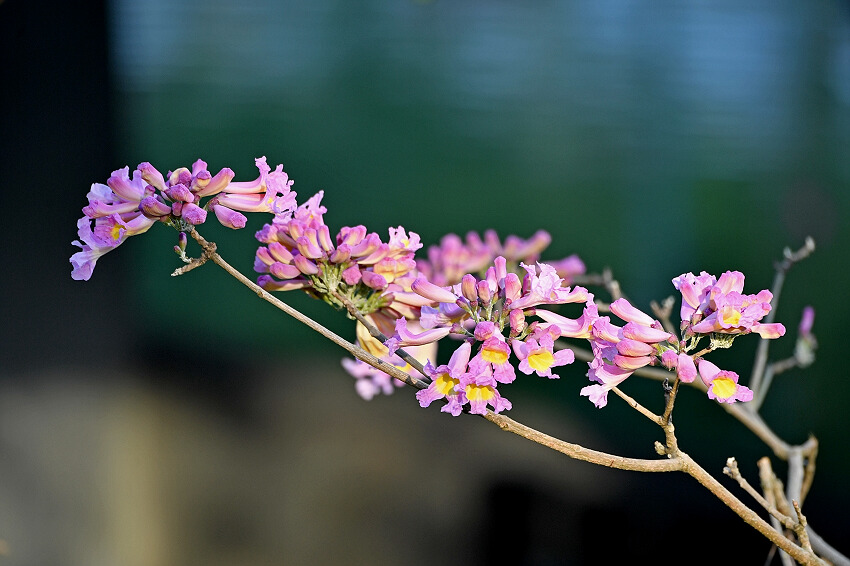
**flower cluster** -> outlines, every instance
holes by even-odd
[[[291,182],[280,164],[273,172],[267,164],[265,156],[255,160],[260,174],[254,182],[232,182],[234,172],[226,167],[213,176],[207,169],[207,164],[201,160],[196,161],[190,169],[182,167],[164,176],[148,162],[141,163],[131,175],[128,167],[114,171],[106,184],[94,183],[87,195],[88,205],[83,208],[84,216],[77,222],[79,240],[71,242],[82,249],[71,256],[72,278],[78,280],[89,280],[98,258],[122,244],[128,237],[146,232],[155,222],[165,222],[180,230],[205,222],[209,210],[213,211],[219,223],[235,229],[245,227],[246,219],[240,212],[272,212],[283,213],[294,208],[296,194],[290,190]],[[203,205],[200,200],[210,197]]]
[[[537,310],[537,316],[558,327],[561,335],[589,339],[594,356],[587,376],[597,384],[583,388],[581,394],[587,396],[598,408],[606,405],[608,392],[641,367],[660,364],[671,370],[675,369],[679,380],[690,383],[699,375],[708,390],[708,397],[721,402],[750,401],[754,392],[739,383],[736,372],[722,370],[701,356],[718,347],[727,347],[735,335],[756,332],[763,338],[775,338],[785,334],[784,325],[777,323],[763,324],[759,322],[770,310],[771,292],[764,290],[755,295],[742,295],[744,276],[739,272],[725,272],[719,279],[702,271],[699,277],[688,272],[674,279],[673,284],[683,295],[681,311],[683,337],[681,341],[665,330],[659,322],[621,298],[609,305],[611,312],[627,323],[622,327],[611,324],[609,317],[600,317],[594,304],[590,300],[581,319],[574,321],[547,311]],[[690,353],[705,334],[712,336],[711,347],[696,354]]]
[[[674,287],[682,293],[681,317],[683,329],[687,335],[717,333],[727,334],[731,336],[755,332],[768,339],[780,337],[785,333],[784,325],[776,323],[763,324],[759,322],[771,309],[770,303],[772,296],[769,290],[762,290],[756,295],[743,295],[744,275],[737,271],[728,271],[721,275],[719,279],[703,271],[698,277],[689,272],[673,279]]]
[[[376,232],[367,233],[366,226],[344,227],[332,238],[322,216],[328,211],[321,203],[323,192],[319,192],[295,210],[275,215],[273,221],[256,233],[256,237],[263,245],[256,252],[254,268],[260,275],[256,283],[268,291],[302,289],[338,307],[343,307],[340,296],[350,300],[362,314],[373,314],[380,311],[380,316],[393,322],[396,318],[406,316],[412,318],[418,315],[418,307],[426,303],[410,287],[416,276],[414,254],[422,245],[417,234],[412,232],[408,235],[403,227],[389,228],[389,241],[384,243]]]
[[[610,311],[627,323],[623,326],[614,325],[608,316],[599,316],[591,296],[582,317],[576,322],[551,312],[539,310],[535,313],[566,336],[579,337],[589,340],[594,358],[589,364],[588,378],[598,383],[582,388],[581,395],[588,397],[598,407],[606,406],[608,392],[627,378],[636,370],[647,365],[654,365],[677,341],[673,335],[663,329],[661,323],[631,305],[626,299],[620,298],[610,305]]]
[[[521,281],[516,273],[507,271],[507,259],[499,255],[480,280],[471,274],[463,275],[460,283],[450,286],[439,286],[422,277],[416,279],[411,288],[424,298],[437,303],[436,307],[422,305],[420,324],[425,330],[421,332],[412,331],[404,319],[397,320],[394,335],[385,344],[391,353],[401,346],[418,346],[432,343],[449,335],[463,340],[447,364],[435,367],[429,360],[425,370],[432,380],[429,387],[416,393],[420,405],[426,407],[435,400],[446,399],[442,411],[458,416],[468,404],[470,413],[484,414],[489,406],[497,413],[511,408],[511,403],[498,392],[498,385],[513,382],[517,377],[511,361],[512,353],[518,360],[521,373],[557,378],[551,369],[574,362],[574,356],[571,350],[554,351],[554,342],[560,335],[557,328],[542,327],[536,322],[528,323],[526,319],[537,305],[583,302],[588,298],[587,289],[565,287],[552,266],[544,264],[531,265],[521,264],[526,273]]]
[[[505,257],[511,272],[522,262],[535,263],[551,241],[551,235],[542,229],[538,231],[527,240],[514,235],[508,235],[502,244],[495,230],[486,230],[483,239],[475,232],[466,233],[465,241],[455,234],[448,234],[441,239],[439,246],[430,246],[427,251],[427,259],[417,259],[417,267],[421,274],[434,284],[444,286],[458,284],[465,273],[483,275],[486,268],[492,264],[496,257]],[[585,265],[576,254],[560,260],[544,262],[554,268],[560,277],[569,284],[574,276],[584,274],[586,270]]]
[[[365,226],[344,227],[333,237],[323,219],[327,209],[321,203],[323,195],[321,191],[294,210],[278,214],[255,235],[263,245],[256,251],[254,268],[260,275],[256,283],[267,291],[283,291],[301,289],[342,310],[347,300],[383,333],[392,334],[396,319],[419,319],[421,306],[430,302],[412,291],[411,286],[417,275],[414,252],[422,247],[418,235],[401,227],[389,229],[389,239],[385,243],[376,232],[368,232]],[[394,385],[404,385],[358,359],[343,361],[344,368],[357,379],[357,392],[367,400],[378,393],[391,393]],[[357,343],[374,355],[406,371],[412,368],[372,337],[358,321],[357,328]],[[410,354],[425,359],[432,354],[434,346]]]

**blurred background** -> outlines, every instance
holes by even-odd
[[[0,565],[365,564],[485,564],[497,557],[516,564],[584,564],[649,559],[663,564],[694,548],[707,559],[728,559],[732,540],[737,563],[764,563],[770,544],[687,477],[620,472],[569,460],[470,417],[450,418],[435,407],[422,411],[407,389],[365,403],[339,364],[343,352],[274,311],[211,265],[173,279],[175,233],[159,226],[101,259],[90,282],[71,281],[68,259],[89,184],[106,180],[114,169],[148,160],[164,172],[204,158],[212,172],[231,166],[240,181],[256,178],[255,157],[284,164],[302,201],[323,188],[331,229],[362,223],[381,234],[401,224],[431,246],[447,233],[492,228],[526,238],[542,227],[554,236],[544,260],[578,253],[593,273],[609,266],[632,302],[642,308],[673,293],[670,279],[684,272],[743,270],[748,293],[769,287],[784,246],[798,249],[811,234],[819,249],[789,274],[776,313],[790,332],[771,346],[774,360],[790,356],[802,307],[815,306],[819,356],[812,368],[779,375],[761,413],[785,441],[802,444],[811,433],[822,442],[815,482],[804,509],[813,528],[846,554],[850,521],[848,383],[840,339],[850,318],[847,215],[850,211],[850,5],[845,1],[658,2],[456,1],[97,0],[59,2],[6,0],[0,2],[3,194],[26,209],[3,214],[2,336],[0,340]],[[586,372],[577,362],[555,382],[519,381],[504,392],[515,404],[510,416],[561,438],[621,455],[654,458],[655,427],[615,399],[602,411],[579,396]],[[676,406],[682,448],[718,476],[729,455],[757,483],[755,461],[769,450],[704,396],[686,389]],[[258,217],[239,233],[204,224],[204,233],[230,262],[250,276]],[[282,298],[346,337],[353,338],[353,324],[323,304],[292,293]],[[757,338],[746,337],[712,359],[747,378]],[[653,409],[660,406],[659,385],[632,378],[623,388]]]

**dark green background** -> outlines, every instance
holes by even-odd
[[[86,285],[68,279],[74,225],[90,182],[104,182],[113,169],[147,160],[163,171],[205,159],[213,172],[230,166],[241,181],[255,178],[254,157],[285,165],[301,201],[323,188],[330,229],[361,223],[381,234],[400,224],[432,245],[445,233],[492,228],[526,237],[543,227],[554,236],[546,259],[578,253],[592,272],[610,267],[635,305],[643,307],[674,292],[669,280],[683,272],[743,270],[748,293],[768,287],[784,246],[798,247],[811,234],[819,249],[789,274],[776,316],[790,331],[772,346],[773,357],[788,356],[803,305],[815,306],[819,356],[813,368],[779,376],[762,413],[782,437],[797,443],[814,433],[823,443],[808,513],[821,534],[837,536],[850,528],[838,515],[850,502],[846,479],[850,436],[845,406],[850,398],[842,340],[848,320],[848,213],[850,209],[850,9],[845,2],[508,2],[447,1],[293,2],[120,1],[45,17],[26,12],[20,1],[0,4],[9,100],[3,107],[7,206],[16,206],[7,237],[4,363],[10,376],[52,368],[117,366],[134,359],[158,368],[178,367],[192,394],[228,396],[239,390],[238,369],[224,369],[205,383],[192,368],[232,368],[342,355],[211,267],[172,279],[174,233],[159,226],[102,259]],[[611,449],[634,454],[657,437],[616,399],[602,412],[578,396],[584,369],[563,370],[561,383],[515,386],[514,417],[534,421],[526,403],[541,403],[578,416],[613,440]],[[681,399],[678,425],[686,450],[719,468],[728,455],[753,456],[741,466],[751,472],[764,447],[704,398],[693,395]],[[207,223],[202,231],[231,263],[250,274],[259,218],[251,218],[248,229],[235,233]],[[347,337],[352,337],[351,323],[322,304],[293,293],[285,299]],[[744,337],[717,362],[746,376],[757,338]],[[624,388],[651,405],[658,386],[631,380]],[[325,387],[351,387],[342,370],[326,377]],[[376,412],[386,403],[414,403],[399,395],[369,405]]]

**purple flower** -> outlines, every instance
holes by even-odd
[[[417,261],[419,271],[436,285],[447,286],[459,283],[465,274],[479,275],[500,255],[515,266],[520,262],[535,263],[551,241],[551,237],[546,231],[540,230],[526,240],[513,235],[507,236],[503,245],[495,231],[488,230],[482,239],[476,232],[468,232],[464,241],[457,234],[448,234],[441,239],[439,246],[430,246],[427,251],[427,260],[421,259]],[[585,266],[577,256],[572,256],[552,263],[561,277],[571,281],[573,276],[585,273]]]
[[[86,280],[90,279],[97,260],[103,255],[116,248],[128,237],[145,231],[155,222],[141,215],[128,222],[123,221],[120,215],[116,214],[108,217],[102,217],[95,220],[95,227],[92,231],[91,221],[87,216],[78,220],[78,236],[82,242],[75,240],[71,243],[81,248],[81,251],[74,253],[70,259],[72,266],[72,279],[77,280]]]
[[[493,374],[489,364],[482,364],[474,365],[470,362],[470,371],[462,376],[458,388],[462,395],[462,399],[470,405],[469,413],[482,415],[486,414],[488,405],[492,407],[494,412],[498,413],[512,408],[512,404],[500,394],[497,388],[498,383]]]
[[[89,204],[83,208],[84,215],[77,223],[79,241],[75,239],[72,244],[82,249],[69,258],[72,265],[72,278],[76,280],[88,280],[92,275],[97,259],[120,245],[128,237],[146,232],[157,220],[146,217],[139,208],[141,201],[152,194],[139,171],[134,171],[132,180],[129,176],[129,167],[113,171],[106,185],[96,183],[92,185],[87,197]]]
[[[574,320],[546,310],[538,309],[534,309],[534,314],[545,321],[548,325],[558,327],[560,335],[566,337],[591,339],[592,335],[591,330],[594,322],[599,318],[598,309],[596,305],[592,294],[588,294],[588,298],[582,314],[578,319]]]

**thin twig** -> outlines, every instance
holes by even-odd
[[[654,460],[630,458],[608,454],[563,441],[531,428],[516,421],[506,416],[488,411],[484,418],[500,427],[501,429],[515,434],[564,454],[575,459],[595,464],[617,469],[644,472],[666,472],[682,470],[682,462],[676,458],[654,459]]]
[[[680,451],[676,456],[684,462],[684,471],[693,477],[722,501],[744,520],[768,539],[790,555],[801,564],[826,566],[825,562],[819,558],[812,552],[802,548],[778,532],[755,512],[737,498],[716,479],[702,468],[686,454]]]
[[[643,406],[634,399],[620,390],[617,386],[610,389],[629,404],[633,408],[659,426],[663,426],[662,418]]]
[[[209,243],[209,247],[204,247],[201,257],[189,260],[187,264],[181,267],[176,269],[171,274],[172,277],[180,276],[194,269],[203,265],[211,258],[211,254],[216,252],[216,243]]]
[[[776,483],[780,483],[773,472],[770,465],[770,461],[767,457],[763,457],[758,462],[760,480],[764,494],[766,500],[770,506],[775,508],[777,504],[777,499],[776,495],[777,491],[782,491],[776,489]],[[793,566],[794,562],[788,554],[781,550],[779,550],[780,559],[784,566]],[[777,532],[785,533],[782,523],[775,517],[771,516],[770,521]],[[774,546],[771,548],[775,549],[778,547]]]
[[[673,408],[681,380],[677,377],[674,382],[672,388],[669,393],[665,410],[662,416],[662,423],[667,425],[670,421],[671,417]]]
[[[849,559],[826,542],[823,538],[818,535],[809,527],[808,534],[813,550],[818,554],[833,564],[833,566],[850,566],[850,559]]]
[[[805,472],[805,467],[804,458],[802,451],[799,447],[794,447],[789,452],[788,463],[787,484],[785,492],[788,501],[800,501],[801,497],[803,480]]]
[[[419,389],[427,388],[428,384],[423,381],[400,370],[396,367],[376,357],[359,347],[351,343],[267,292],[227,263],[216,251],[216,245],[207,241],[193,228],[188,232],[201,246],[212,261],[221,267],[229,274],[251,289],[261,298],[343,348],[357,358],[403,382]]]
[[[360,322],[369,332],[371,336],[383,344],[388,340],[388,337],[378,330],[357,308],[350,300],[342,295],[338,292],[334,290],[333,296],[343,303],[350,314]],[[396,354],[426,378],[430,382],[430,378],[425,371],[422,363],[403,349],[397,349]]]
[[[794,525],[794,520],[790,517],[780,512],[776,507],[769,494],[767,499],[755,489],[741,474],[735,458],[727,458],[726,466],[723,470],[724,474],[735,480],[739,485],[745,491],[774,518],[780,522],[782,526],[791,529]],[[763,485],[765,480],[762,480]]]
[[[804,476],[800,491],[800,504],[802,505],[812,485],[816,468],[816,459],[818,451],[818,441],[814,436],[810,436],[808,442],[811,446],[806,453],[806,464]]]
[[[777,457],[786,460],[793,446],[778,437],[766,423],[759,414],[743,408],[744,404],[717,403],[720,407],[743,424],[769,447]],[[645,367],[635,370],[633,375],[645,377],[660,381],[670,378],[670,372],[664,369],[652,367]],[[593,360],[593,354],[588,350],[559,340],[556,345],[572,350],[577,360],[588,361]],[[808,457],[817,449],[817,439],[811,436],[807,441],[800,446],[804,455]],[[707,389],[702,380],[697,379],[687,384],[705,393]]]
[[[776,271],[771,289],[773,306],[776,306],[783,286],[786,274],[794,264],[808,257],[815,249],[815,243],[812,237],[807,237],[803,246],[795,252],[786,247],[783,251],[784,259],[775,266]],[[770,340],[761,340],[758,345],[749,385],[760,399],[764,399],[766,392],[762,392],[762,380],[768,355],[769,345]],[[765,318],[764,323],[772,323],[775,318],[776,309],[772,308]],[[750,410],[757,411],[760,405],[756,404]]]
[[[795,530],[799,538],[801,546],[807,550],[812,551],[811,545],[807,531],[807,521],[805,515],[802,513],[800,505],[795,499],[792,503],[797,517],[797,524],[799,528]]]

